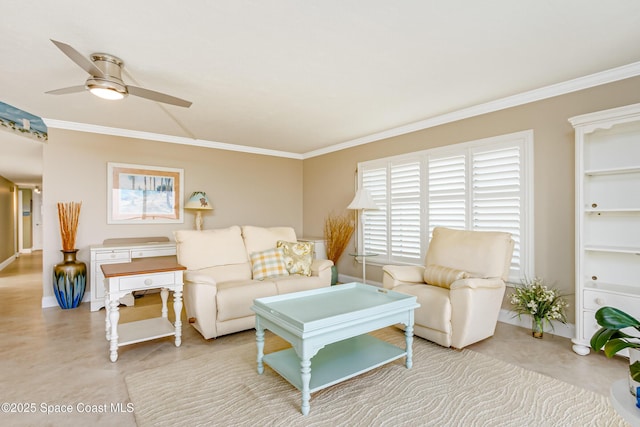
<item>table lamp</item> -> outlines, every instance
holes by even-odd
[[[211,210],[213,209],[207,197],[205,192],[195,191],[191,195],[183,208],[197,211],[196,212],[195,223],[195,230],[202,230],[203,221],[202,214],[202,210]]]
[[[359,217],[359,221],[356,222],[357,226],[364,223],[363,210],[376,210],[380,208],[377,205],[366,188],[359,188],[357,191],[353,200],[346,208],[349,209],[358,211]],[[363,272],[363,281],[366,285],[366,257],[376,255],[374,254],[366,254],[363,247],[362,253],[358,254],[356,249],[356,254],[353,255],[362,258]]]

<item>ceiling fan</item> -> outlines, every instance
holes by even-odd
[[[75,86],[49,91],[45,93],[55,95],[75,93],[88,90],[93,94],[105,99],[116,100],[121,99],[129,94],[155,101],[187,108],[191,106],[191,102],[159,92],[125,84],[121,77],[124,61],[112,55],[103,53],[95,53],[91,55],[91,60],[88,59],[71,46],[67,44],[51,39],[54,44],[67,56],[90,75],[84,85]]]

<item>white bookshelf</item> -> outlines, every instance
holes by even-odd
[[[576,335],[573,340],[573,351],[584,356],[590,352],[589,341],[599,327],[594,316],[596,311],[603,306],[613,306],[635,316],[640,316],[640,104],[627,106],[574,117],[569,120],[575,129],[576,173]]]

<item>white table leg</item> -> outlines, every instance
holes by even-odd
[[[174,302],[175,324],[174,322],[175,330],[175,346],[178,347],[181,345],[181,340],[182,326],[181,315],[183,303],[182,302],[182,289],[181,288],[174,290]],[[168,291],[164,287],[162,291]]]
[[[168,316],[167,302],[168,300],[168,289],[166,288],[162,288],[160,294],[161,294],[162,306],[161,316],[166,319]]]
[[[105,290],[105,301],[104,305],[105,309],[105,326],[106,340],[110,342],[110,322],[109,318],[110,308],[109,303],[110,299],[109,298],[109,294],[107,290]]]
[[[308,415],[310,410],[310,390],[311,368],[311,359],[302,359],[301,362],[302,397],[301,407],[301,411],[304,416]]]
[[[118,333],[119,311],[119,299],[109,300],[109,310],[108,314],[110,325],[110,359],[112,362],[116,362],[118,357]]]
[[[258,374],[263,374],[264,370],[263,360],[264,354],[264,329],[261,325],[259,316],[256,316],[255,322],[256,333],[257,355],[257,370]]]

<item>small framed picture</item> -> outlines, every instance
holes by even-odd
[[[108,224],[176,223],[183,223],[183,205],[182,201],[183,193],[183,169],[108,162]]]

